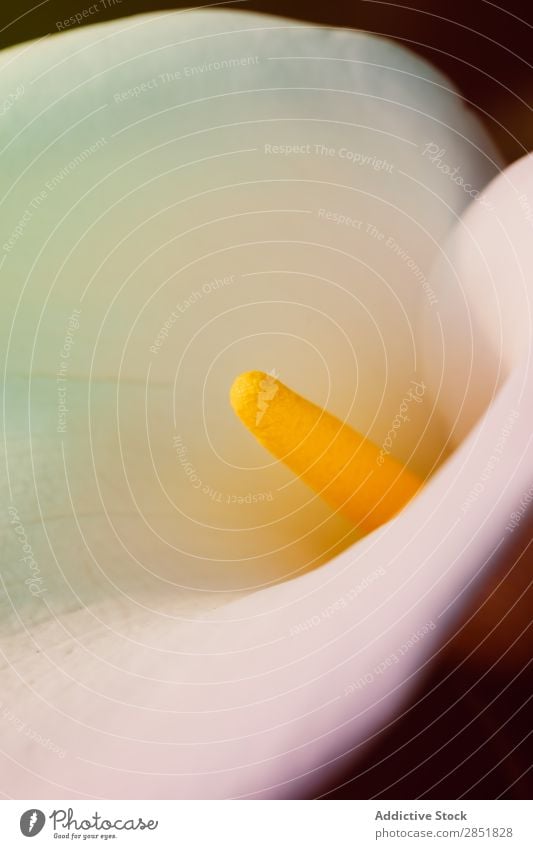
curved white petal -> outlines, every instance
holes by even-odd
[[[9,282],[3,297],[5,450],[3,611],[6,639],[3,687],[13,717],[2,725],[2,747],[12,795],[162,797],[303,794],[326,759],[361,741],[409,690],[410,674],[445,634],[446,606],[479,568],[501,524],[474,535],[487,510],[481,497],[463,522],[458,502],[488,444],[471,437],[415,503],[387,527],[332,559],[354,533],[248,439],[227,404],[227,387],[242,368],[276,368],[282,379],[382,442],[413,380],[426,381],[432,396],[410,405],[409,422],[398,434],[395,451],[425,473],[443,455],[451,429],[439,396],[440,371],[429,374],[423,358],[441,315],[453,330],[441,289],[428,276],[452,223],[498,170],[498,157],[476,121],[442,76],[399,46],[376,38],[241,13],[196,12],[147,16],[85,29],[5,53],[1,65],[4,90],[24,90],[6,114],[1,204],[6,216],[2,273]],[[520,387],[519,375],[498,398],[483,431],[485,441]],[[494,472],[490,486],[509,480],[509,468],[502,463]],[[426,630],[402,656],[400,645],[424,625]],[[254,588],[262,590],[232,604],[223,603]],[[521,446],[522,419],[512,432]],[[297,579],[266,590],[284,576]],[[372,672],[386,661],[387,675]]]

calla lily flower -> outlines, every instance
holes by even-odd
[[[361,745],[397,712],[438,647],[445,641],[474,589],[505,549],[506,528],[530,484],[531,375],[526,353],[530,331],[532,162],[528,158],[499,175],[503,162],[475,116],[443,76],[415,55],[386,39],[231,10],[155,14],[69,31],[4,52],[0,59],[2,98],[2,312],[3,394],[1,763],[10,796],[30,798],[139,798],[298,797],[314,794],[345,752]],[[374,440],[427,481],[419,495],[392,520],[364,538],[244,432],[227,399],[233,378],[247,368],[268,371]]]

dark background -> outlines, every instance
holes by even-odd
[[[347,754],[339,763],[335,786],[325,786],[321,793],[327,798],[455,799],[460,798],[532,798],[533,785],[531,624],[533,559],[531,533],[526,527],[513,541],[503,565],[479,595],[449,643],[443,647],[401,715],[359,751]],[[447,74],[477,111],[507,159],[514,160],[533,148],[533,0],[503,0],[505,8],[487,0],[409,0],[403,4],[369,0],[258,0],[254,2],[228,2],[215,5],[275,14],[331,25],[362,29],[397,39],[427,58]],[[95,0],[26,0],[0,9],[0,48],[58,31],[56,23],[82,10]],[[98,22],[145,12],[216,4],[183,4],[162,0],[109,0],[109,9],[98,12]]]

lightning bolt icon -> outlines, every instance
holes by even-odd
[[[36,811],[33,811],[30,818],[28,831],[31,833],[37,820],[37,815]]]

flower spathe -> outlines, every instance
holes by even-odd
[[[486,548],[463,524],[453,537],[455,561],[442,542],[457,500],[457,458],[483,450],[466,444],[397,520],[331,560],[349,541],[349,528],[243,436],[226,399],[232,377],[245,367],[277,368],[280,377],[381,443],[412,380],[426,380],[436,405],[414,405],[396,440],[400,458],[427,474],[450,434],[420,360],[426,333],[447,294],[430,303],[430,269],[471,196],[424,152],[435,143],[468,184],[482,190],[500,166],[492,145],[444,78],[415,56],[384,40],[231,11],[152,15],[75,31],[4,53],[2,85],[25,90],[6,115],[2,206],[10,225],[3,241],[5,398],[4,653],[3,687],[18,722],[37,734],[15,734],[4,724],[5,766],[12,795],[160,797],[299,794],[309,786],[303,776],[380,724],[409,689],[402,683],[444,631],[429,627]],[[355,686],[414,631],[427,625],[427,632],[393,669],[364,688]],[[492,409],[509,401],[510,381]],[[493,473],[494,486],[507,472],[503,462]],[[28,592],[27,577],[37,581],[41,594]],[[48,739],[65,753],[61,758],[41,741]]]

